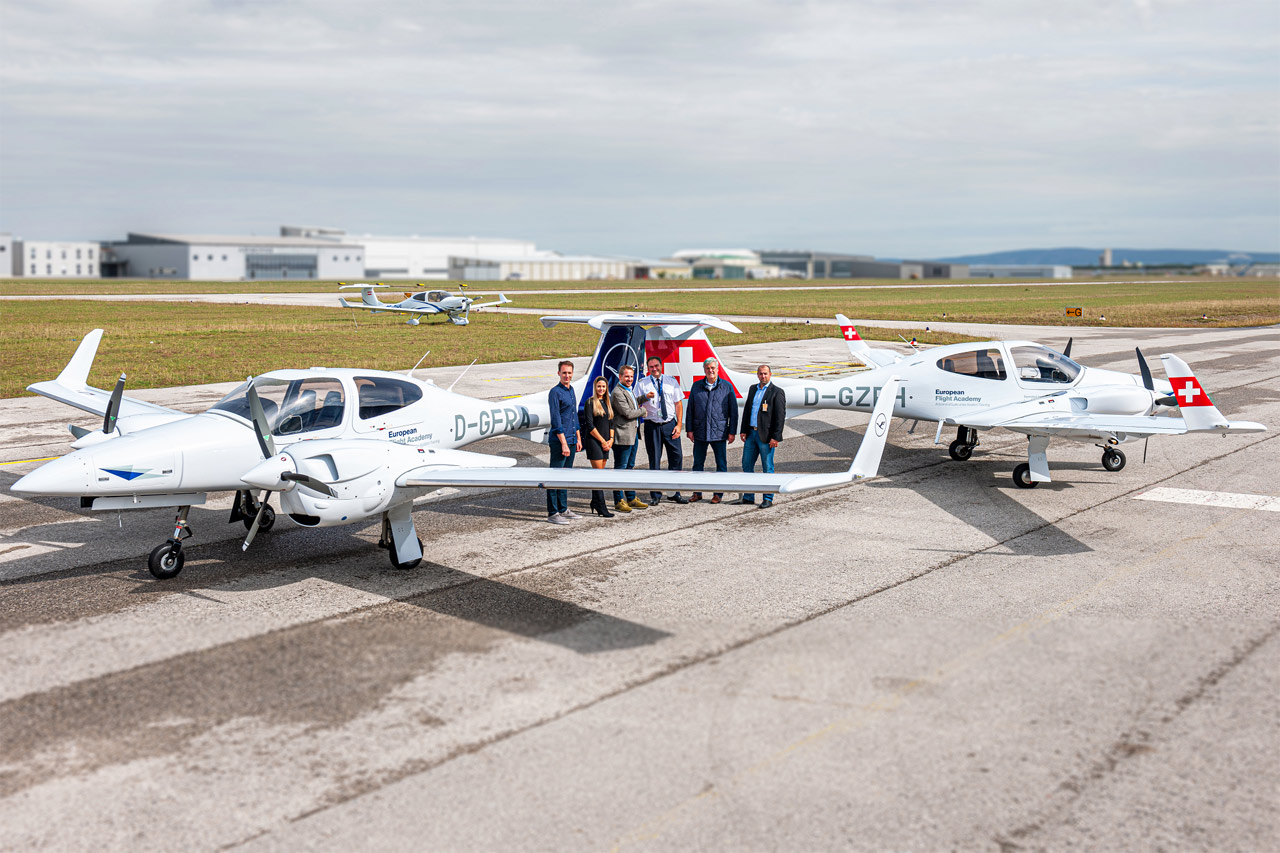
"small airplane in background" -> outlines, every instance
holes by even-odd
[[[209,492],[236,492],[229,523],[242,522],[248,530],[243,549],[276,521],[268,497],[278,493],[280,507],[301,527],[330,527],[382,519],[380,546],[387,549],[394,568],[413,568],[424,556],[412,516],[414,500],[442,488],[498,488],[682,490],[795,493],[875,476],[884,446],[893,394],[887,397],[847,471],[813,474],[764,474],[571,468],[515,467],[515,459],[457,449],[497,434],[543,441],[550,416],[546,391],[496,402],[469,397],[402,374],[350,368],[283,369],[250,378],[205,412],[192,415],[124,396],[124,375],[110,392],[86,385],[102,334],[100,329],[88,333],[58,378],[28,386],[29,391],[103,417],[102,429],[73,428],[73,451],[25,475],[10,488],[16,494],[80,497],[81,506],[96,511],[177,507],[172,537],[151,551],[147,568],[160,580],[177,576],[184,564],[183,542],[192,535],[187,520],[190,506],[206,503]],[[607,326],[591,364],[599,364],[614,345]],[[573,385],[580,404],[591,393],[592,371]],[[896,388],[896,379],[888,378],[886,388]]]
[[[470,311],[507,304],[512,302],[502,293],[496,301],[483,303],[469,297],[442,290],[432,290],[425,292],[406,294],[407,298],[397,303],[386,303],[378,300],[375,289],[388,287],[382,284],[361,284],[341,285],[340,289],[361,289],[361,302],[355,303],[340,297],[342,307],[368,310],[374,313],[394,313],[408,316],[407,325],[418,326],[421,318],[444,314],[454,325],[467,325]]]

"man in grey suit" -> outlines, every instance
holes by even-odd
[[[638,430],[640,421],[644,416],[644,411],[637,402],[634,393],[634,369],[629,366],[622,368],[619,382],[614,388],[611,396],[614,414],[613,423],[614,437],[613,452],[615,469],[633,469],[638,447]],[[614,491],[615,509],[619,512],[629,512],[633,509],[647,509],[649,505],[637,498],[635,491]]]

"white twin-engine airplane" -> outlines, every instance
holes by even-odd
[[[1017,487],[1031,488],[1050,479],[1046,450],[1052,437],[1094,443],[1103,448],[1102,464],[1107,471],[1119,471],[1127,461],[1116,445],[1153,436],[1196,432],[1221,434],[1265,431],[1263,424],[1227,420],[1214,405],[1185,362],[1170,353],[1161,357],[1168,380],[1154,380],[1140,351],[1136,350],[1141,376],[1081,366],[1062,353],[1030,341],[995,341],[940,346],[905,354],[868,347],[846,316],[836,315],[853,356],[870,369],[843,378],[826,381],[773,377],[787,395],[787,417],[823,409],[870,411],[877,406],[890,376],[902,378],[893,387],[895,417],[938,422],[935,444],[948,424],[958,428],[948,452],[957,462],[969,459],[978,443],[978,430],[1002,428],[1028,435],[1028,461],[1015,467],[1012,476]],[[607,358],[606,375],[620,368],[622,359],[635,366],[640,352],[663,359],[667,375],[678,377],[686,393],[703,374],[702,360],[716,355],[702,328],[739,332],[733,324],[707,317],[696,327],[663,326],[660,315],[621,315],[591,317],[544,317],[544,325],[566,322],[585,323],[607,331],[600,353]],[[741,405],[754,377],[722,367],[721,374],[735,388]],[[1182,416],[1154,414],[1163,409],[1175,409]],[[643,327],[626,324],[653,324],[646,337]]]
[[[893,393],[890,389],[848,471],[817,474],[761,474],[673,471],[516,468],[514,459],[456,449],[496,434],[540,440],[550,419],[546,391],[495,403],[458,394],[402,374],[371,370],[314,368],[271,371],[246,381],[204,413],[191,415],[124,396],[124,375],[110,393],[85,384],[103,332],[89,332],[58,379],[29,385],[30,391],[104,417],[101,430],[73,427],[73,451],[20,478],[10,490],[22,494],[81,497],[81,506],[95,510],[178,507],[172,538],[152,550],[148,568],[158,579],[176,577],[184,563],[183,541],[192,535],[186,520],[190,506],[205,503],[209,492],[236,491],[230,522],[242,521],[249,531],[243,547],[275,522],[268,495],[278,493],[281,508],[300,526],[324,528],[382,518],[381,546],[387,548],[395,568],[412,568],[424,556],[411,515],[415,499],[445,487],[683,490],[795,493],[875,476],[883,451]],[[604,331],[590,371],[574,385],[581,404],[620,337],[639,334],[643,350],[644,327],[629,319],[616,326],[606,318],[597,326]],[[691,315],[666,315],[657,323],[677,324],[671,331],[692,333],[718,321]]]
[[[343,285],[339,289],[361,289],[361,302],[355,303],[340,297],[339,302],[343,307],[367,310],[377,313],[394,313],[408,316],[407,325],[418,326],[421,318],[444,314],[454,325],[467,325],[469,311],[506,304],[512,301],[500,293],[497,301],[481,303],[471,298],[441,290],[406,294],[407,298],[397,303],[386,303],[379,300],[374,289],[388,286],[381,284],[353,284]]]

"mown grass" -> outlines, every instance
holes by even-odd
[[[640,310],[738,315],[830,317],[838,311],[855,318],[903,320],[930,323],[945,321],[1076,326],[1167,327],[1213,327],[1260,326],[1280,323],[1280,281],[1255,279],[1220,279],[1181,283],[1113,282],[1043,287],[1034,285],[972,288],[931,288],[909,289],[888,286],[869,290],[811,290],[717,293],[663,294],[529,295],[520,300],[520,307],[558,309]],[[1078,319],[1065,316],[1066,306],[1082,306],[1084,316]]]
[[[599,334],[586,326],[565,324],[546,330],[535,315],[473,314],[466,328],[433,320],[415,328],[389,317],[373,317],[331,309],[202,303],[118,302],[79,303],[26,301],[0,303],[0,397],[21,396],[27,384],[56,377],[85,333],[98,326],[106,330],[90,379],[96,387],[110,388],[120,371],[128,374],[128,386],[133,389],[232,381],[273,368],[324,365],[400,370],[411,368],[427,349],[432,351],[422,367],[469,364],[474,357],[485,363],[592,354]],[[816,338],[839,338],[835,326],[745,323],[741,336],[712,331],[710,336],[718,346]],[[864,338],[894,341],[913,332],[894,329],[859,329]],[[921,331],[915,333],[923,343],[951,343],[969,338]]]

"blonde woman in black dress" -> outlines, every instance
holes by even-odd
[[[583,447],[592,468],[604,469],[613,446],[614,432],[612,427],[613,411],[607,379],[598,376],[593,386],[593,394],[580,411],[580,424]],[[603,517],[612,518],[615,514],[607,507],[604,490],[592,490],[591,511]]]

